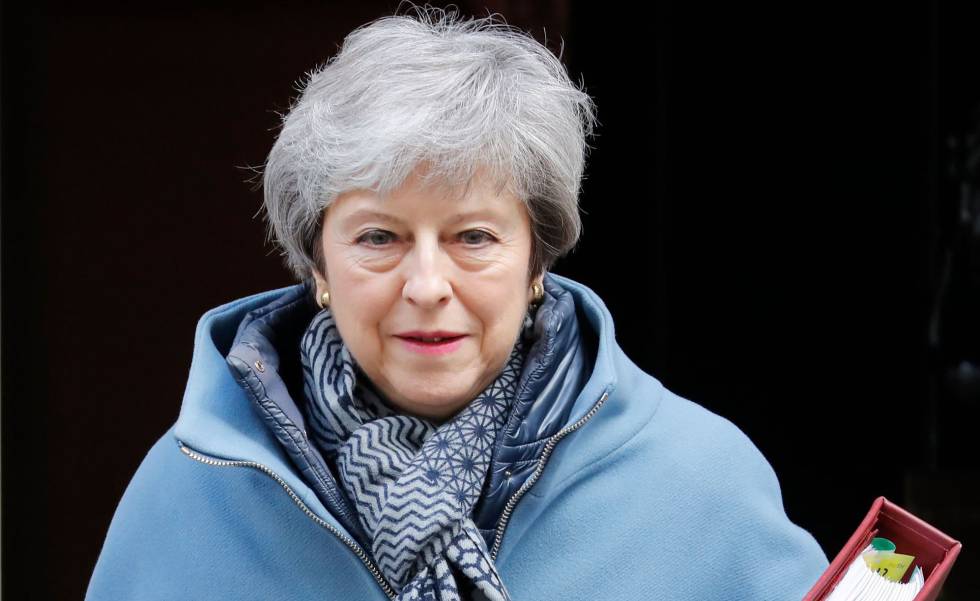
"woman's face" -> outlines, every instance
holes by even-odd
[[[442,188],[422,188],[415,173],[384,202],[369,191],[355,190],[342,194],[326,212],[321,233],[326,277],[316,276],[319,295],[329,290],[330,305],[342,338],[357,363],[381,392],[400,411],[442,422],[459,411],[488,386],[502,370],[517,339],[532,294],[528,273],[531,245],[530,219],[521,200],[505,191],[497,195],[493,185],[478,177],[463,198],[454,197]],[[442,333],[445,340],[436,343],[418,339]]]

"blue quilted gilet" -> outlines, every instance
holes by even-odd
[[[517,395],[504,430],[499,434],[482,496],[474,508],[473,518],[488,544],[492,546],[498,520],[508,501],[534,472],[547,440],[566,426],[573,403],[591,374],[597,343],[590,331],[581,331],[573,296],[546,274],[544,280],[545,298],[537,310],[534,324],[535,340],[528,353],[517,389]],[[286,293],[271,302],[248,313],[239,325],[235,339],[226,359],[230,369],[306,481],[325,505],[362,545],[370,546],[328,464],[309,439],[299,403],[304,403],[299,340],[319,308],[313,300],[311,280],[289,288]],[[264,367],[266,384],[263,390],[254,371],[257,360]],[[270,371],[279,377],[270,378]]]

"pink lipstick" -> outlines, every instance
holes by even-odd
[[[396,335],[405,345],[411,351],[426,355],[435,356],[451,353],[460,347],[466,335],[445,331],[433,331],[429,332],[411,331]]]

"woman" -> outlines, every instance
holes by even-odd
[[[612,315],[591,289],[548,270],[579,238],[577,198],[594,117],[593,101],[571,83],[559,60],[533,39],[487,18],[467,21],[428,7],[415,15],[382,18],[349,34],[337,56],[310,75],[284,123],[263,174],[269,228],[300,283],[236,300],[206,312],[198,324],[190,376],[178,421],[149,452],[120,502],[90,583],[88,599],[740,599],[799,599],[828,564],[815,540],[785,516],[775,473],[749,439],[730,422],[670,392],[626,357],[615,341]]]

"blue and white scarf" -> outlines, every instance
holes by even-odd
[[[329,307],[315,315],[301,341],[307,421],[312,441],[336,469],[340,483],[358,514],[359,521],[371,538],[371,552],[382,573],[398,592],[397,601],[466,601],[472,599],[511,601],[485,543],[472,518],[472,511],[480,497],[491,461],[495,441],[509,414],[525,358],[532,322],[530,314],[525,317],[524,328],[503,370],[491,384],[455,416],[439,426],[424,418],[396,413],[384,400],[359,368],[342,340]]]

